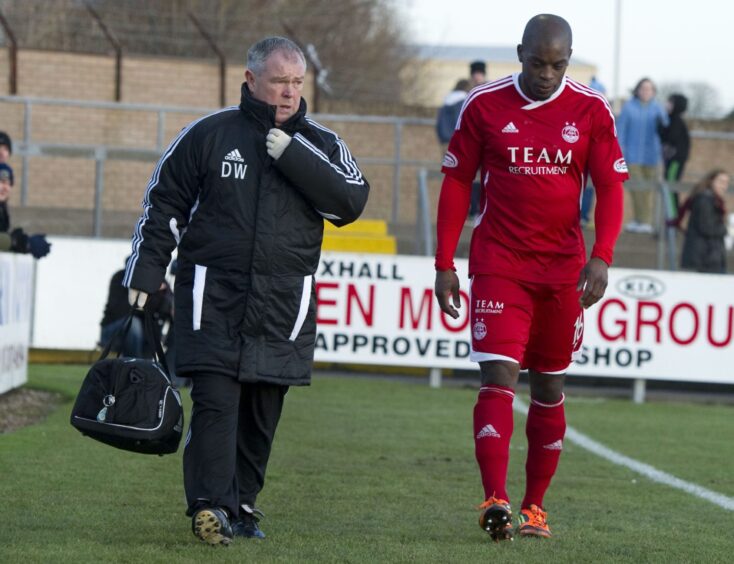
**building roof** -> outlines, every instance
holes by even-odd
[[[440,45],[419,44],[413,46],[419,59],[445,60],[449,61],[464,60],[468,62],[477,60],[513,63],[517,63],[517,55],[516,46],[502,46]],[[592,64],[572,56],[571,64],[593,66]]]

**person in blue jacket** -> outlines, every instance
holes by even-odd
[[[441,107],[438,112],[436,122],[436,131],[438,139],[442,149],[441,156],[445,155],[450,139],[454,132],[459,115],[464,102],[470,89],[470,82],[466,79],[458,80],[454,88],[446,97]]]
[[[628,166],[630,180],[660,181],[660,167],[662,160],[662,150],[658,130],[659,126],[668,126],[668,116],[662,106],[655,100],[656,90],[654,83],[648,78],[642,78],[633,90],[633,96],[623,107],[617,121],[618,139]],[[652,233],[652,191],[636,191],[630,192],[633,208],[633,217],[626,227],[629,232]]]

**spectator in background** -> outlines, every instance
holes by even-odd
[[[450,139],[454,132],[459,115],[464,102],[471,87],[469,80],[465,79],[458,80],[454,88],[446,97],[443,104],[438,112],[436,123],[436,130],[438,139],[441,146],[441,153],[442,159],[446,154]],[[478,214],[481,185],[477,182],[473,189],[472,202],[470,214],[472,217]]]
[[[481,61],[475,61],[470,63],[470,84],[471,88],[478,86],[487,82],[486,67],[485,62]]]
[[[597,91],[603,95],[606,96],[606,89],[604,85],[598,80],[596,76],[592,76],[589,85],[590,88]]]
[[[19,253],[30,253],[37,259],[46,256],[50,250],[50,246],[44,234],[27,235],[21,228],[16,228],[10,231],[10,219],[7,205],[14,182],[13,169],[5,163],[0,163],[0,251],[7,251]],[[2,152],[2,145],[0,145],[0,152]]]
[[[0,163],[7,163],[8,159],[12,153],[12,142],[10,136],[4,131],[0,131]]]
[[[128,293],[122,282],[124,275],[124,268],[114,273],[110,280],[107,300],[104,309],[103,317],[100,323],[101,329],[99,345],[105,347],[111,341],[122,327],[131,310],[128,300]],[[136,358],[143,358],[144,339],[143,324],[141,316],[134,316],[126,335],[117,337],[117,342],[113,343],[112,350],[126,356]]]
[[[478,60],[470,63],[470,88],[474,88],[487,82],[486,63]],[[482,187],[480,179],[478,177],[472,184],[472,191],[470,208],[469,213],[469,219],[473,224],[474,218],[480,213]]]
[[[726,214],[724,195],[729,186],[730,175],[721,169],[715,169],[708,173],[693,189],[680,210],[677,222],[678,227],[686,214],[690,214],[686,231],[681,260],[681,269],[707,273],[726,273],[726,252],[724,239],[727,233]]]
[[[585,177],[586,184],[583,192],[581,206],[581,223],[582,227],[590,227],[594,225],[590,215],[594,200],[594,187],[591,177],[587,174]],[[606,89],[602,83],[594,76],[592,76],[589,87],[598,92],[603,96],[605,96]]]
[[[660,181],[660,166],[662,154],[660,138],[658,132],[659,126],[668,126],[668,115],[655,99],[656,89],[650,78],[642,78],[633,90],[633,96],[623,107],[616,123],[619,141],[629,170],[630,179],[640,181]],[[626,226],[627,231],[641,233],[652,233],[652,191],[630,190],[633,207],[633,219]]]
[[[0,186],[0,251],[11,251],[12,244],[10,235],[6,232],[9,230],[9,218],[7,210],[6,203],[10,196],[10,192],[13,182],[13,176],[12,169],[2,174],[5,179]],[[0,163],[6,163],[12,152],[12,143],[10,138],[6,132],[0,130]]]
[[[132,310],[128,301],[128,289],[121,284],[126,270],[122,269],[113,274],[110,281],[107,300],[101,324],[100,346],[104,347],[114,338],[116,339],[111,348],[122,356],[140,358],[151,356],[152,352],[146,342],[143,327],[143,312],[135,309],[130,327],[125,335],[117,335]],[[162,336],[162,328],[165,323],[172,321],[173,301],[173,295],[170,287],[165,280],[161,284],[159,290],[150,296],[146,306],[152,312],[155,319],[159,340]]]
[[[674,93],[669,96],[666,105],[669,121],[668,125],[660,124],[659,133],[662,144],[662,152],[664,168],[664,179],[668,182],[678,182],[682,177],[690,151],[690,138],[688,128],[682,117],[687,108],[688,100],[683,94]],[[678,212],[678,192],[671,192],[671,212],[669,217],[676,216]]]
[[[436,122],[436,130],[438,139],[442,149],[441,156],[445,154],[450,140],[455,128],[461,108],[470,88],[469,80],[461,79],[456,84],[453,89],[445,98],[443,104],[439,109]]]

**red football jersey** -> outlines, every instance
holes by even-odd
[[[626,165],[617,140],[613,114],[605,99],[597,92],[565,76],[557,91],[546,101],[533,101],[522,92],[518,81],[519,73],[481,86],[471,91],[465,102],[443,163],[442,172],[465,184],[471,183],[480,169],[483,189],[483,208],[472,235],[469,274],[498,274],[536,282],[575,282],[585,262],[585,249],[579,220],[581,197],[588,172],[597,186],[623,182],[628,178]]]

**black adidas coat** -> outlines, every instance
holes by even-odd
[[[315,274],[320,256],[324,217],[339,227],[357,219],[366,203],[370,188],[344,142],[336,134],[306,116],[306,105],[302,99],[300,110],[279,128],[293,138],[277,162],[268,156],[264,139],[274,124],[274,108],[253,98],[243,83],[241,105],[217,111],[188,125],[172,142],[156,166],[143,201],[144,210],[133,237],[132,252],[122,284],[151,293],[158,290],[174,247],[178,244],[178,269],[175,290],[176,359],[178,373],[217,372],[249,382],[258,381],[301,386],[310,383],[316,328]]]

